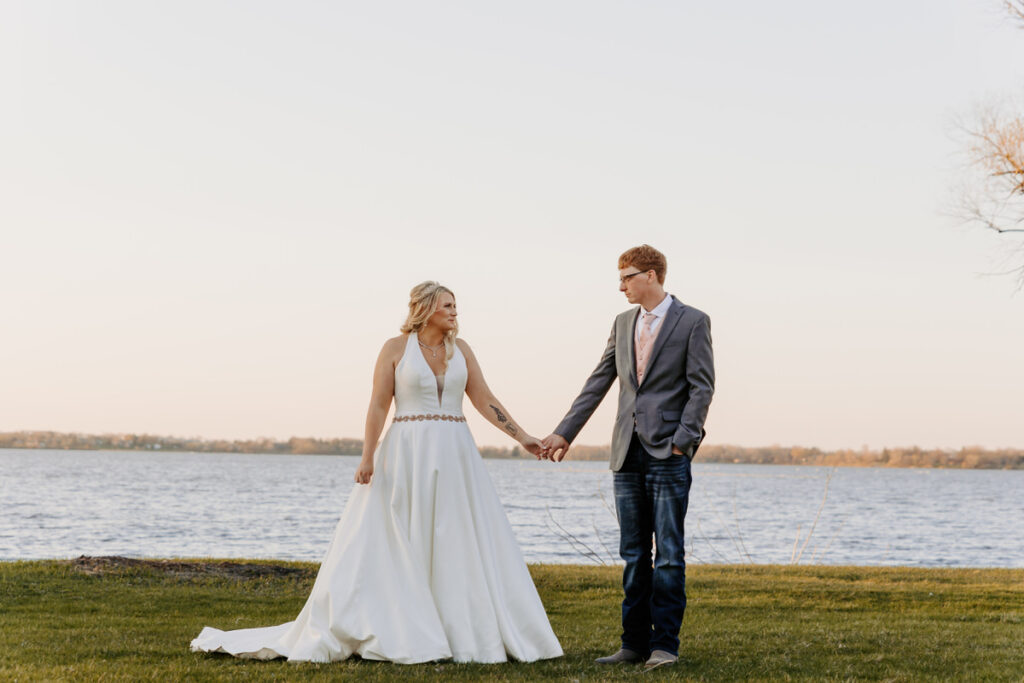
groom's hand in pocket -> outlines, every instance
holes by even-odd
[[[548,458],[558,463],[565,458],[569,449],[569,443],[563,436],[553,433],[544,438],[542,442],[548,455]]]

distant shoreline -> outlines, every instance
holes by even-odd
[[[1016,470],[1024,470],[1024,450],[969,447],[954,449],[890,448],[878,450],[825,450],[795,446],[746,447],[726,445],[704,445],[696,457],[702,463],[820,466]],[[284,440],[266,438],[246,440],[225,440],[128,434],[92,434],[28,431],[0,433],[0,449],[30,449],[94,451],[181,452],[239,454],[310,455],[361,455],[363,443],[360,439],[323,439],[296,437]],[[572,446],[568,459],[579,461],[608,461],[610,446]],[[517,446],[505,448],[482,445],[479,449],[484,458],[532,460],[532,456]]]
[[[17,450],[22,451],[44,450],[51,451],[104,452],[115,452],[136,453],[142,455],[149,455],[165,453],[201,454],[220,455],[270,455],[332,457],[359,457],[361,453],[313,452],[294,453],[290,452],[249,451],[230,451],[181,449],[99,448],[44,447],[20,447],[0,446],[0,452]],[[480,447],[481,455],[486,459],[534,460],[533,456],[513,455],[490,455],[482,451],[491,447]]]

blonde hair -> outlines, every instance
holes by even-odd
[[[420,331],[437,309],[439,300],[442,294],[447,293],[454,297],[454,292],[435,281],[426,281],[417,285],[410,290],[409,312],[405,322],[399,330],[406,334]],[[458,333],[458,322],[453,329],[445,333],[443,340],[446,351],[446,362],[453,357],[455,346],[455,339]]]

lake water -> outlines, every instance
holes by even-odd
[[[137,557],[245,557],[320,561],[351,488],[358,457],[96,451],[0,450],[0,560],[66,558],[81,555],[121,555]],[[931,566],[1024,567],[1024,471],[848,468],[706,464],[697,459],[686,524],[688,561],[699,563],[778,563]],[[528,562],[571,563],[615,563],[618,538],[609,471],[604,463],[488,460],[487,464]]]

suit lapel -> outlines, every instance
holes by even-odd
[[[627,340],[629,370],[630,376],[634,390],[639,387],[636,368],[635,331],[635,327],[640,314],[640,307],[638,307],[628,319],[629,323],[626,330]]]
[[[661,324],[647,363],[647,371],[645,375],[649,375],[653,366],[656,361],[660,351],[664,345],[666,340],[681,317],[684,306],[678,300],[673,297],[672,303]],[[635,378],[635,361],[633,370]]]

